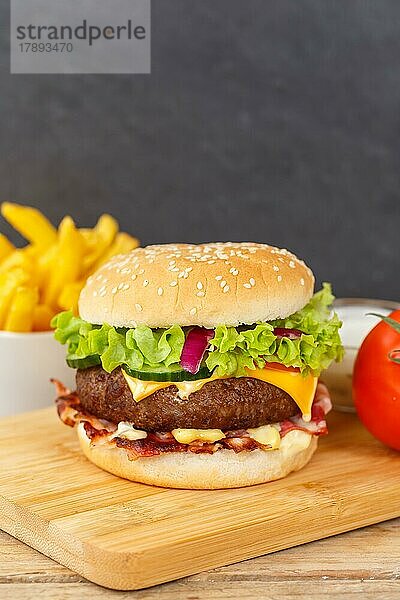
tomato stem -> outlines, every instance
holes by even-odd
[[[397,350],[392,350],[388,355],[389,360],[398,364],[400,364],[400,349],[395,349]]]

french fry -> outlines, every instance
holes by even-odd
[[[0,233],[0,261],[2,261],[14,251],[15,249],[14,245],[12,244],[4,234]]]
[[[19,268],[23,270],[31,276],[34,270],[34,263],[33,258],[22,249],[15,249],[12,253],[7,256],[0,265],[0,273],[6,272],[16,268]]]
[[[84,240],[86,248],[88,252],[92,252],[95,248],[98,240],[98,236],[95,231],[94,229],[86,228],[79,228],[79,231]]]
[[[33,331],[46,331],[51,329],[50,323],[53,316],[54,312],[50,307],[44,304],[38,304],[34,307],[33,316]]]
[[[57,233],[55,228],[45,216],[38,210],[32,207],[20,205],[8,202],[3,202],[1,206],[1,214],[23,237],[40,248],[45,248],[57,241]]]
[[[138,239],[119,231],[118,224],[114,218],[106,213],[102,215],[93,229],[85,228],[77,229],[72,218],[68,216],[63,219],[57,230],[40,211],[32,207],[5,202],[1,206],[1,213],[29,242],[24,248],[17,248],[2,234],[0,234],[0,329],[11,331],[45,331],[51,329],[50,322],[54,314],[60,310],[72,310],[78,315],[78,298],[87,278],[104,262],[116,254],[128,252],[139,245]]]
[[[73,310],[74,314],[78,314],[78,301],[81,290],[85,283],[84,281],[80,281],[68,284],[67,284],[62,291],[58,299],[58,302],[60,309],[67,310]]]
[[[115,240],[108,249],[101,257],[96,263],[93,267],[93,271],[97,269],[101,264],[109,259],[113,256],[119,254],[126,253],[135,248],[139,246],[139,241],[135,238],[124,232],[119,232],[116,236]]]
[[[107,214],[103,214],[99,219],[93,231],[93,235],[95,239],[93,251],[84,258],[83,264],[84,272],[87,273],[99,260],[101,256],[105,253],[107,249],[113,242],[118,232],[118,223],[114,218]]]
[[[36,263],[36,272],[37,282],[39,287],[41,299],[45,294],[45,292],[49,285],[53,266],[56,260],[57,252],[57,243],[48,248],[45,252],[39,254]]]
[[[71,217],[66,216],[59,225],[59,235],[57,249],[48,285],[43,294],[44,299],[44,303],[58,309],[58,298],[64,286],[79,279],[84,251],[84,245],[83,240]]]
[[[39,296],[37,288],[23,286],[17,288],[13,297],[4,326],[5,331],[22,332],[27,332],[32,331],[34,311]]]
[[[0,329],[4,329],[4,325],[12,299],[17,288],[21,285],[26,284],[28,277],[26,273],[21,269],[16,269],[11,271],[0,273]]]

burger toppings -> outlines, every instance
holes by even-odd
[[[150,385],[152,393],[137,402],[133,400],[132,393],[125,374],[119,367],[109,374],[100,367],[95,367],[77,371],[77,392],[84,410],[89,413],[116,423],[123,421],[134,423],[136,428],[147,431],[170,431],[177,428],[198,429],[218,429],[222,430],[252,428],[285,420],[299,413],[299,404],[301,412],[311,414],[311,406],[315,393],[316,379],[311,376],[304,378],[299,372],[291,372],[284,369],[264,369],[265,373],[260,372],[258,377],[218,378],[206,381],[198,390],[191,389],[191,393],[182,399],[178,394],[178,383],[158,384],[136,380],[139,385]],[[291,385],[290,394],[282,389],[285,383]],[[198,382],[187,382],[187,386]],[[158,385],[163,386],[158,389],[153,387]]]
[[[186,337],[181,356],[180,364],[182,365],[183,369],[193,374],[199,373],[198,372],[209,342],[214,336],[214,330],[199,327],[195,327],[190,329]]]
[[[110,439],[117,438],[125,438],[131,440],[136,440],[145,439],[147,436],[147,432],[142,430],[135,429],[132,424],[127,422],[121,421],[118,425],[117,429],[112,435]]]
[[[104,419],[100,419],[85,411],[76,393],[72,393],[55,380],[58,395],[56,402],[60,419],[70,427],[81,423],[92,444],[107,444],[125,449],[129,459],[159,455],[166,452],[176,452],[213,453],[222,449],[228,449],[238,452],[257,449],[272,450],[282,447],[283,441],[292,432],[303,432],[310,435],[323,435],[327,433],[325,415],[331,406],[328,391],[322,383],[318,384],[312,409],[312,420],[306,423],[299,414],[280,423],[245,429],[223,431],[219,429],[210,430],[176,429],[169,432],[148,432],[137,429],[133,423],[121,422],[116,425]],[[290,435],[291,442],[299,439]]]
[[[293,329],[281,327],[275,327],[273,331],[274,335],[279,338],[283,338],[284,337],[288,339],[294,340],[300,338],[301,338],[303,332],[297,329]]]
[[[261,369],[271,363],[297,368],[305,376],[310,374],[316,377],[334,360],[340,360],[344,354],[338,331],[341,323],[336,314],[332,314],[329,307],[333,299],[329,284],[324,284],[323,289],[315,294],[304,308],[287,318],[237,327],[221,325],[212,330],[197,328],[183,328],[177,325],[164,329],[155,329],[142,325],[132,328],[117,328],[105,323],[101,326],[89,323],[69,312],[60,313],[53,321],[56,339],[68,348],[67,361],[76,368],[85,368],[99,363],[105,371],[110,372],[121,366],[138,379],[157,381],[189,381],[195,378],[204,378],[204,372],[221,377],[239,377],[247,374],[247,370]]]
[[[301,411],[306,421],[310,418],[311,407],[317,383],[317,378],[310,375],[304,376],[298,371],[291,371],[284,369],[273,369],[267,367],[263,369],[247,369],[244,376],[266,382],[276,386],[288,393],[294,399]],[[171,386],[171,382],[165,383],[145,382],[139,379],[131,377],[122,369],[123,375],[132,393],[133,399],[138,402],[160,390]],[[186,399],[192,394],[201,390],[203,386],[219,378],[216,374],[208,378],[191,382],[175,382],[174,385],[177,389],[177,396],[182,399]]]
[[[173,436],[178,442],[186,444],[190,444],[195,441],[205,442],[212,443],[220,440],[225,438],[225,434],[219,429],[207,429],[203,430],[197,429],[182,429],[178,428],[171,431]]]

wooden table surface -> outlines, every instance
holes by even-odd
[[[137,592],[114,592],[95,585],[4,533],[0,531],[0,600],[64,600],[88,598],[92,600],[103,599],[130,600],[208,600],[213,597],[223,600],[289,600],[301,598],[314,599],[327,598],[335,600],[350,599],[374,600],[379,597],[384,600],[399,600],[400,593],[400,518],[298,547],[206,572],[173,582]]]

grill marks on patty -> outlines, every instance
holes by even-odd
[[[254,427],[286,420],[299,412],[298,406],[286,392],[271,384],[248,377],[221,379],[208,382],[199,390],[193,393],[186,399],[182,399],[177,396],[177,387],[172,384],[168,387],[157,391],[138,402],[134,400],[120,368],[108,373],[100,367],[92,367],[87,369],[77,371],[77,392],[85,410],[99,417],[115,423],[122,421],[130,421],[139,429],[150,431],[170,431],[176,428],[190,428],[201,429],[216,428],[224,430]]]

